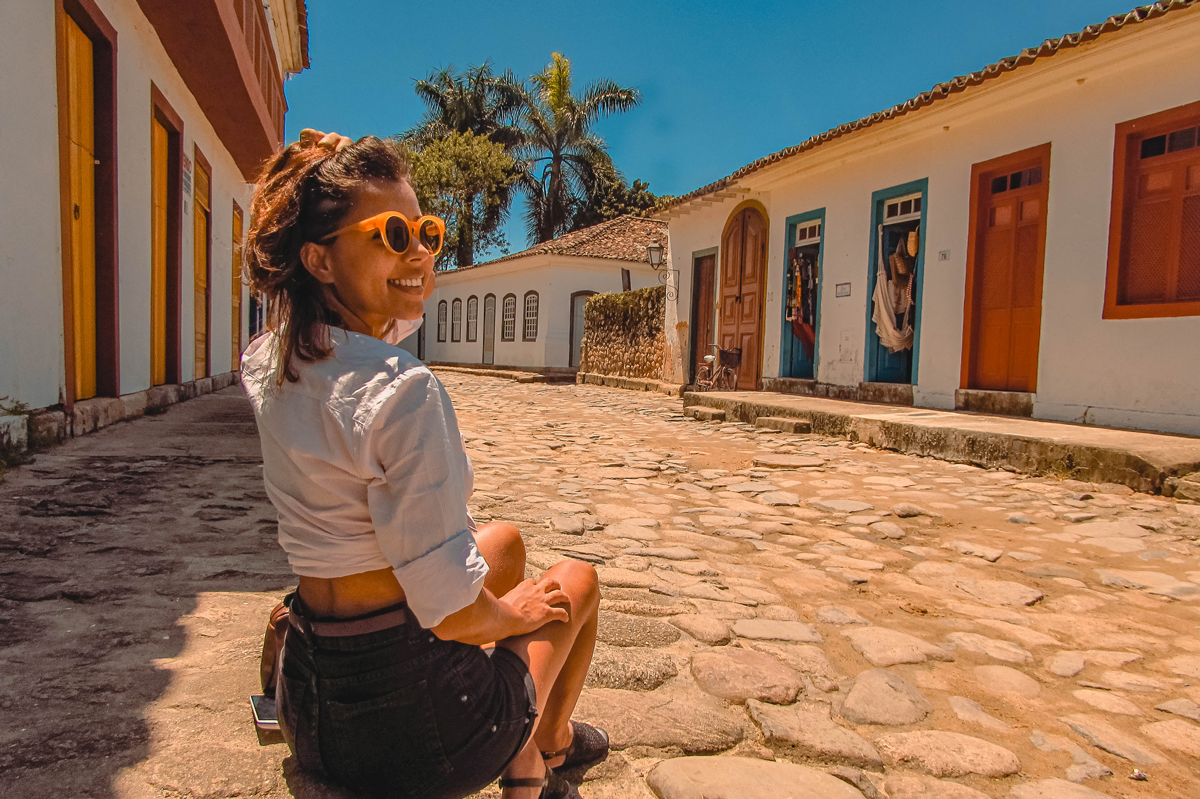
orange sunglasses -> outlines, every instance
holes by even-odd
[[[385,246],[395,254],[400,255],[406,252],[415,238],[435,257],[442,248],[445,236],[445,222],[438,217],[427,215],[413,221],[396,211],[386,211],[369,218],[334,231],[325,239],[330,240],[349,230],[364,231],[376,230],[380,233]]]

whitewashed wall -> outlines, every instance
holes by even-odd
[[[1200,317],[1120,320],[1102,319],[1108,252],[1115,126],[1120,122],[1200,100],[1200,12],[1199,8],[1052,57],[905,117],[829,143],[751,176],[739,186],[748,191],[669,220],[672,266],[679,270],[682,284],[676,307],[667,313],[690,324],[692,253],[719,246],[723,226],[739,202],[757,199],[770,214],[763,376],[779,376],[786,217],[825,208],[817,380],[852,386],[863,380],[873,191],[928,178],[926,238],[916,405],[951,408],[960,385],[971,165],[1048,142],[1052,143],[1038,381],[1034,410],[1036,417],[1200,434]],[[834,297],[835,283],[852,283],[851,297]],[[680,375],[687,354],[677,350]],[[938,261],[939,251],[948,251],[948,261]]]
[[[54,16],[53,2],[20,2],[7,9],[5,25],[0,26],[0,131],[0,173],[5,177],[0,196],[0,380],[0,396],[11,396],[37,408],[60,402],[65,387],[59,189],[58,124]],[[212,167],[212,201],[210,373],[217,374],[231,370],[232,202],[236,199],[248,221],[250,188],[169,59],[157,35],[134,0],[97,0],[97,5],[117,31],[117,156],[120,385],[122,394],[147,389],[150,383],[150,83],[155,83],[184,122],[182,151],[191,161],[196,143]],[[182,380],[194,378],[193,225],[191,196],[186,196],[182,223],[181,342]],[[247,339],[248,290],[243,286],[242,341]]]
[[[6,4],[4,25],[0,26],[0,149],[0,313],[0,397],[7,396],[39,408],[59,402],[63,385],[62,270],[58,190],[58,127],[56,98],[55,20],[53,2],[22,2]]]
[[[605,259],[537,255],[467,269],[457,273],[453,271],[438,274],[436,291],[426,303],[425,355],[427,361],[468,364],[482,364],[484,298],[488,293],[496,295],[495,366],[544,367],[569,367],[571,295],[578,291],[618,292],[622,290],[621,268],[629,268],[631,273],[631,288],[637,289],[659,284],[649,265]],[[531,342],[522,341],[524,295],[531,290],[539,293],[539,320],[537,338]],[[503,297],[510,293],[517,296],[517,311],[514,341],[502,341]],[[476,342],[466,341],[467,300],[471,295],[479,298],[479,329]],[[463,303],[461,341],[451,342],[452,304],[457,297]],[[447,303],[446,342],[437,342],[437,308],[442,299]]]

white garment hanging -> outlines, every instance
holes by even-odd
[[[883,225],[878,226],[878,258],[876,282],[873,294],[874,307],[872,318],[876,324],[877,332],[881,342],[890,352],[895,353],[912,348],[914,335],[913,325],[906,323],[903,329],[898,328],[895,321],[897,312],[895,298],[895,288],[892,282],[888,279],[883,251]]]

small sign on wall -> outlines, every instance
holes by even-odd
[[[839,298],[851,296],[851,283],[839,283],[835,285],[835,296]]]

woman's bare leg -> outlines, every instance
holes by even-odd
[[[595,640],[599,599],[598,581],[594,568],[580,561],[568,560],[555,565],[545,574],[557,580],[570,599],[570,619],[566,622],[552,622],[527,635],[505,640],[497,644],[518,654],[528,665],[537,690],[539,716],[531,740],[506,769],[505,776],[516,778],[542,776],[546,770],[540,751],[557,750],[568,745],[571,738],[569,720],[583,686],[590,662]],[[505,799],[530,799],[539,795],[539,788],[510,788],[505,791]]]
[[[509,592],[525,579],[526,553],[523,541],[517,528],[510,524],[502,522],[490,522],[479,527],[475,536],[477,548],[490,567],[484,585],[494,596],[501,597]]]

